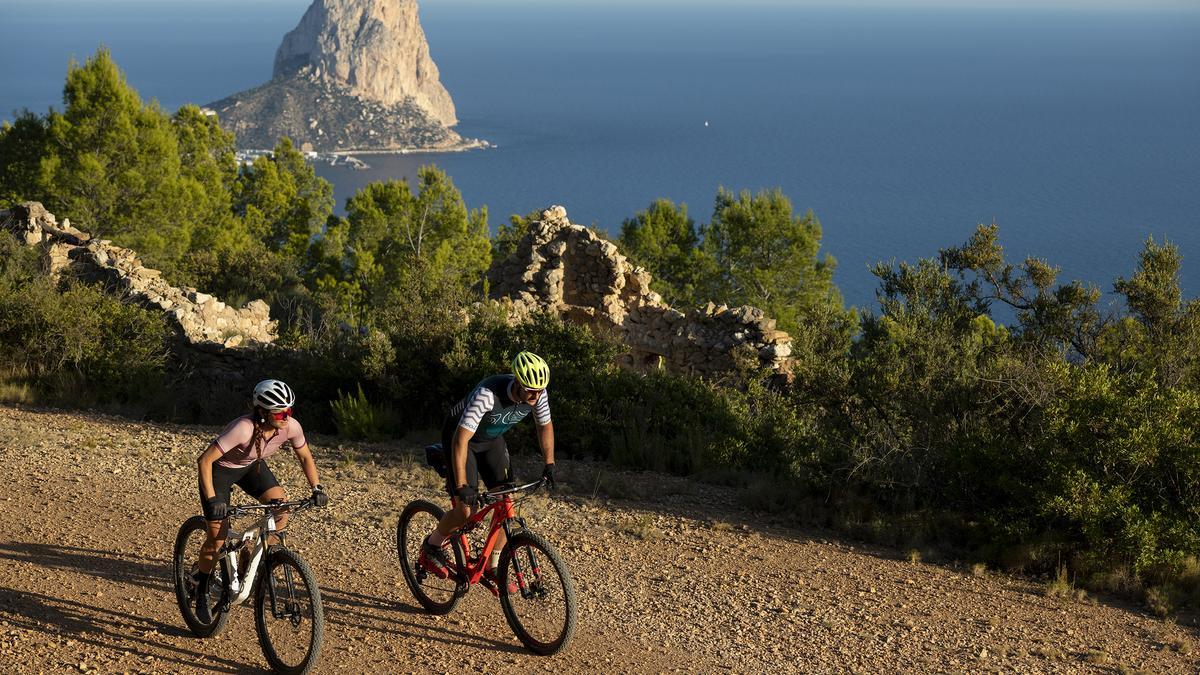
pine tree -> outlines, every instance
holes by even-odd
[[[777,319],[782,330],[794,331],[803,319],[826,314],[830,309],[841,310],[841,298],[831,279],[836,263],[831,255],[819,256],[821,226],[811,211],[800,217],[794,216],[791,202],[780,190],[762,191],[752,196],[748,190],[736,195],[722,188],[717,194],[712,222],[703,231],[703,252],[712,258],[716,274],[706,275],[703,282],[708,296],[729,304],[751,304]]]

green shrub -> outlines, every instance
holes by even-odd
[[[392,411],[370,404],[360,384],[355,395],[345,394],[339,391],[337,399],[330,403],[334,419],[339,435],[347,438],[375,440],[385,438],[386,432],[395,429]]]
[[[160,315],[123,303],[92,286],[68,280],[59,285],[38,272],[35,254],[16,245],[10,237],[0,235],[0,337],[0,367],[7,372],[23,374],[20,383],[31,387],[49,401],[63,401],[76,405],[101,405],[151,400],[163,390],[169,331]]]

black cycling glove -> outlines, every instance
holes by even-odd
[[[213,497],[205,499],[209,506],[209,520],[216,521],[225,520],[228,516],[228,504],[218,496],[214,495]]]
[[[552,489],[556,487],[556,483],[554,473],[554,463],[549,463],[544,466],[542,477],[548,487]]]
[[[469,485],[464,485],[456,489],[456,496],[461,502],[470,506],[473,506],[476,502],[478,495],[476,488]]]
[[[329,501],[329,497],[328,496],[320,484],[319,484],[313,488],[311,498],[313,504],[317,507],[323,507],[327,505]]]

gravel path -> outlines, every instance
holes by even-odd
[[[332,506],[297,516],[289,543],[309,561],[321,585],[327,627],[319,672],[786,672],[1199,672],[1195,627],[1160,621],[1128,606],[1050,599],[1029,581],[900,560],[894,551],[850,544],[822,531],[759,526],[730,489],[652,474],[620,473],[593,463],[559,462],[564,488],[552,499],[537,498],[525,511],[531,526],[559,547],[575,578],[580,614],[574,641],[564,653],[548,659],[527,654],[512,635],[493,596],[475,587],[449,617],[429,617],[412,600],[394,559],[394,526],[400,508],[415,497],[443,501],[435,474],[414,460],[418,448],[412,444],[338,445],[336,438],[310,438]],[[0,407],[0,462],[9,474],[0,505],[0,672],[265,672],[249,609],[238,608],[224,633],[206,641],[190,636],[177,612],[170,580],[170,551],[179,523],[197,511],[194,460],[217,428],[139,423],[104,415]],[[271,459],[272,469],[295,498],[307,494],[298,466],[289,453]],[[625,495],[664,495],[617,500],[593,494],[598,472]],[[536,466],[517,463],[518,472],[536,476]]]

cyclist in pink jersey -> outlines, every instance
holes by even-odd
[[[296,399],[291,388],[281,381],[271,379],[257,383],[252,398],[252,413],[232,420],[198,458],[198,480],[201,503],[208,526],[207,536],[200,555],[197,576],[196,618],[204,623],[211,623],[212,619],[207,596],[208,580],[215,565],[216,554],[224,542],[228,528],[228,509],[233,485],[237,485],[250,496],[264,503],[274,500],[286,501],[286,495],[265,461],[289,442],[312,489],[312,498],[316,506],[326,506],[328,498],[319,482],[318,472],[300,424],[291,414]],[[285,511],[276,516],[279,531],[286,529],[288,517]]]

